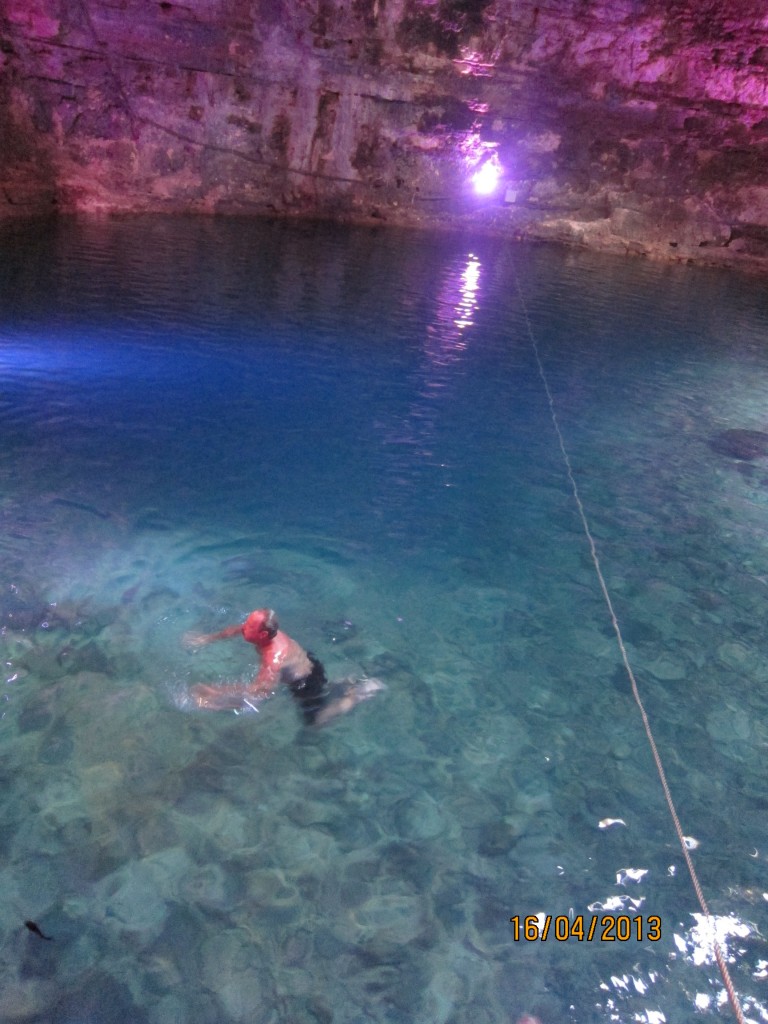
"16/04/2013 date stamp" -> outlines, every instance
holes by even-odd
[[[599,916],[538,914],[524,916],[516,915],[509,918],[515,941],[542,941],[551,940],[562,942],[571,940],[580,941],[625,942],[659,941],[662,935],[661,918],[655,915],[631,917],[627,915],[605,915]]]

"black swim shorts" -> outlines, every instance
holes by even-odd
[[[287,684],[293,696],[299,704],[305,723],[309,725],[313,724],[316,717],[326,703],[328,696],[327,679],[323,666],[311,653],[307,652],[312,668],[308,675]]]

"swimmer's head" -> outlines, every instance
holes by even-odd
[[[275,612],[271,609],[257,609],[250,614],[243,625],[243,636],[245,640],[258,646],[263,646],[273,639],[279,628]]]

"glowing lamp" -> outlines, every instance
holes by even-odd
[[[482,196],[490,195],[497,189],[503,170],[495,153],[484,161],[474,173],[471,178],[472,184],[476,193]]]

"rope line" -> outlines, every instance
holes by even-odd
[[[611,621],[624,667],[630,680],[633,696],[639,710],[666,801],[699,905],[711,931],[714,955],[732,1008],[739,1024],[745,1024],[745,1018],[724,956],[717,939],[712,916],[710,912],[691,856],[667,779],[666,774],[628,655],[620,626],[602,569],[595,542],[574,474],[571,461],[559,423],[553,396],[545,371],[518,276],[513,266],[516,289],[520,300],[528,334],[550,410],[551,417],[566,470],[572,493],[589,547],[592,561]]]

